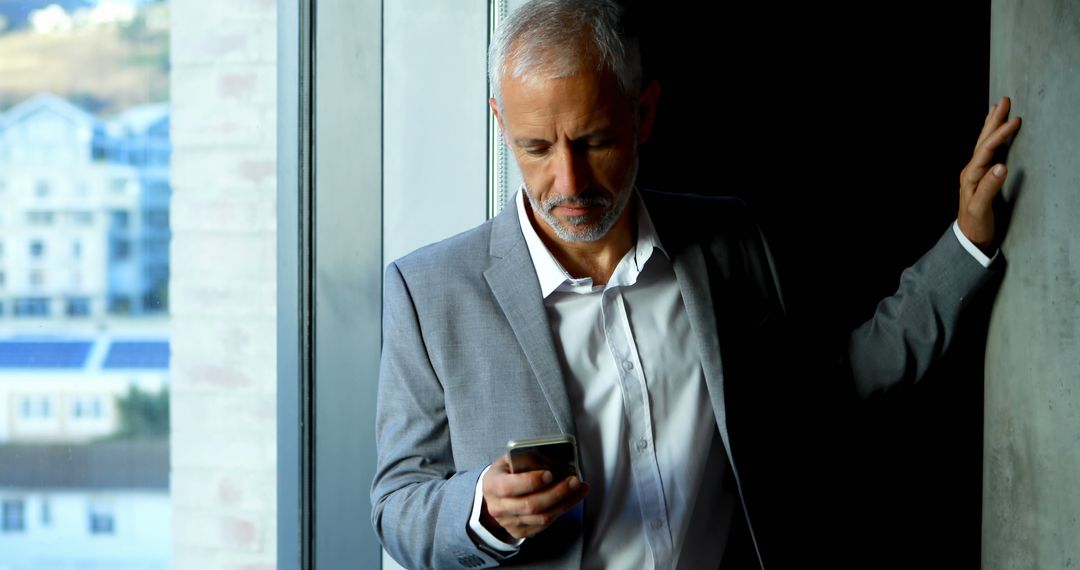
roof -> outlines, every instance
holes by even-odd
[[[141,369],[154,368],[167,369],[169,365],[169,345],[168,341],[125,340],[112,342],[102,365],[103,369]]]
[[[84,367],[92,345],[92,341],[19,341],[0,341],[0,368],[43,368],[47,369],[66,368],[80,369]]]
[[[167,490],[169,486],[169,443],[165,440],[124,441],[76,445],[58,444],[36,444],[0,445],[0,487],[44,489],[124,489]]]
[[[155,125],[169,118],[169,103],[152,103],[133,106],[113,118],[109,122],[110,126],[120,126],[126,133],[137,134],[143,133]]]
[[[0,119],[0,131],[8,127],[8,126],[34,114],[43,109],[47,109],[73,122],[94,126],[98,122],[93,116],[65,99],[47,92],[42,92],[10,108]]]
[[[91,338],[14,337],[0,340],[0,373],[15,371],[76,371],[99,370],[112,372],[130,370],[149,370],[168,371],[170,358],[170,344],[167,339],[155,338],[138,338],[116,339],[107,337]]]

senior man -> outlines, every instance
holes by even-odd
[[[642,86],[639,47],[617,2],[605,0],[538,0],[518,9],[500,29],[490,48],[490,73],[495,95],[489,102],[526,181],[512,203],[495,218],[467,232],[419,250],[389,265],[385,281],[384,338],[377,411],[378,468],[372,488],[373,524],[388,553],[409,568],[471,568],[510,564],[554,568],[718,568],[734,526],[745,527],[754,565],[770,560],[755,534],[754,503],[747,500],[740,474],[741,449],[730,440],[728,395],[739,384],[767,383],[790,349],[783,303],[766,242],[740,201],[641,191],[635,187],[639,145],[650,137],[660,90],[656,82]],[[1004,165],[992,165],[992,152],[1019,128],[1019,119],[1007,120],[1010,102],[1004,98],[988,115],[971,161],[961,175],[959,218],[928,253],[904,273],[898,293],[882,301],[874,317],[852,334],[841,371],[853,392],[864,397],[904,381],[915,381],[950,343],[962,305],[995,272],[991,200],[1005,181]],[[577,436],[583,476],[554,480],[549,471],[511,472],[504,451],[508,440],[562,433]]]

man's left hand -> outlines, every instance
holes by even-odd
[[[1009,97],[1003,97],[997,104],[992,105],[986,118],[971,160],[962,171],[960,177],[960,201],[958,217],[959,228],[970,241],[988,255],[992,255],[995,249],[994,238],[995,227],[992,201],[1002,187],[1008,171],[1004,163],[992,164],[995,151],[1019,129],[1021,124],[1020,116],[1008,119],[1011,103]]]

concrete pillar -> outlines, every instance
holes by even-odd
[[[991,27],[990,102],[1005,94],[1013,98],[1013,113],[1024,119],[1008,158],[1010,176],[1004,192],[1014,211],[1002,249],[1009,264],[991,317],[986,358],[982,559],[985,569],[1080,568],[1080,223],[1080,2],[1073,0],[992,0]]]

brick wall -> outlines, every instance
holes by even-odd
[[[276,2],[272,0],[189,0],[171,3],[172,183],[173,187],[171,263],[172,413],[171,480],[174,569],[264,570],[276,568],[276,283]]]

